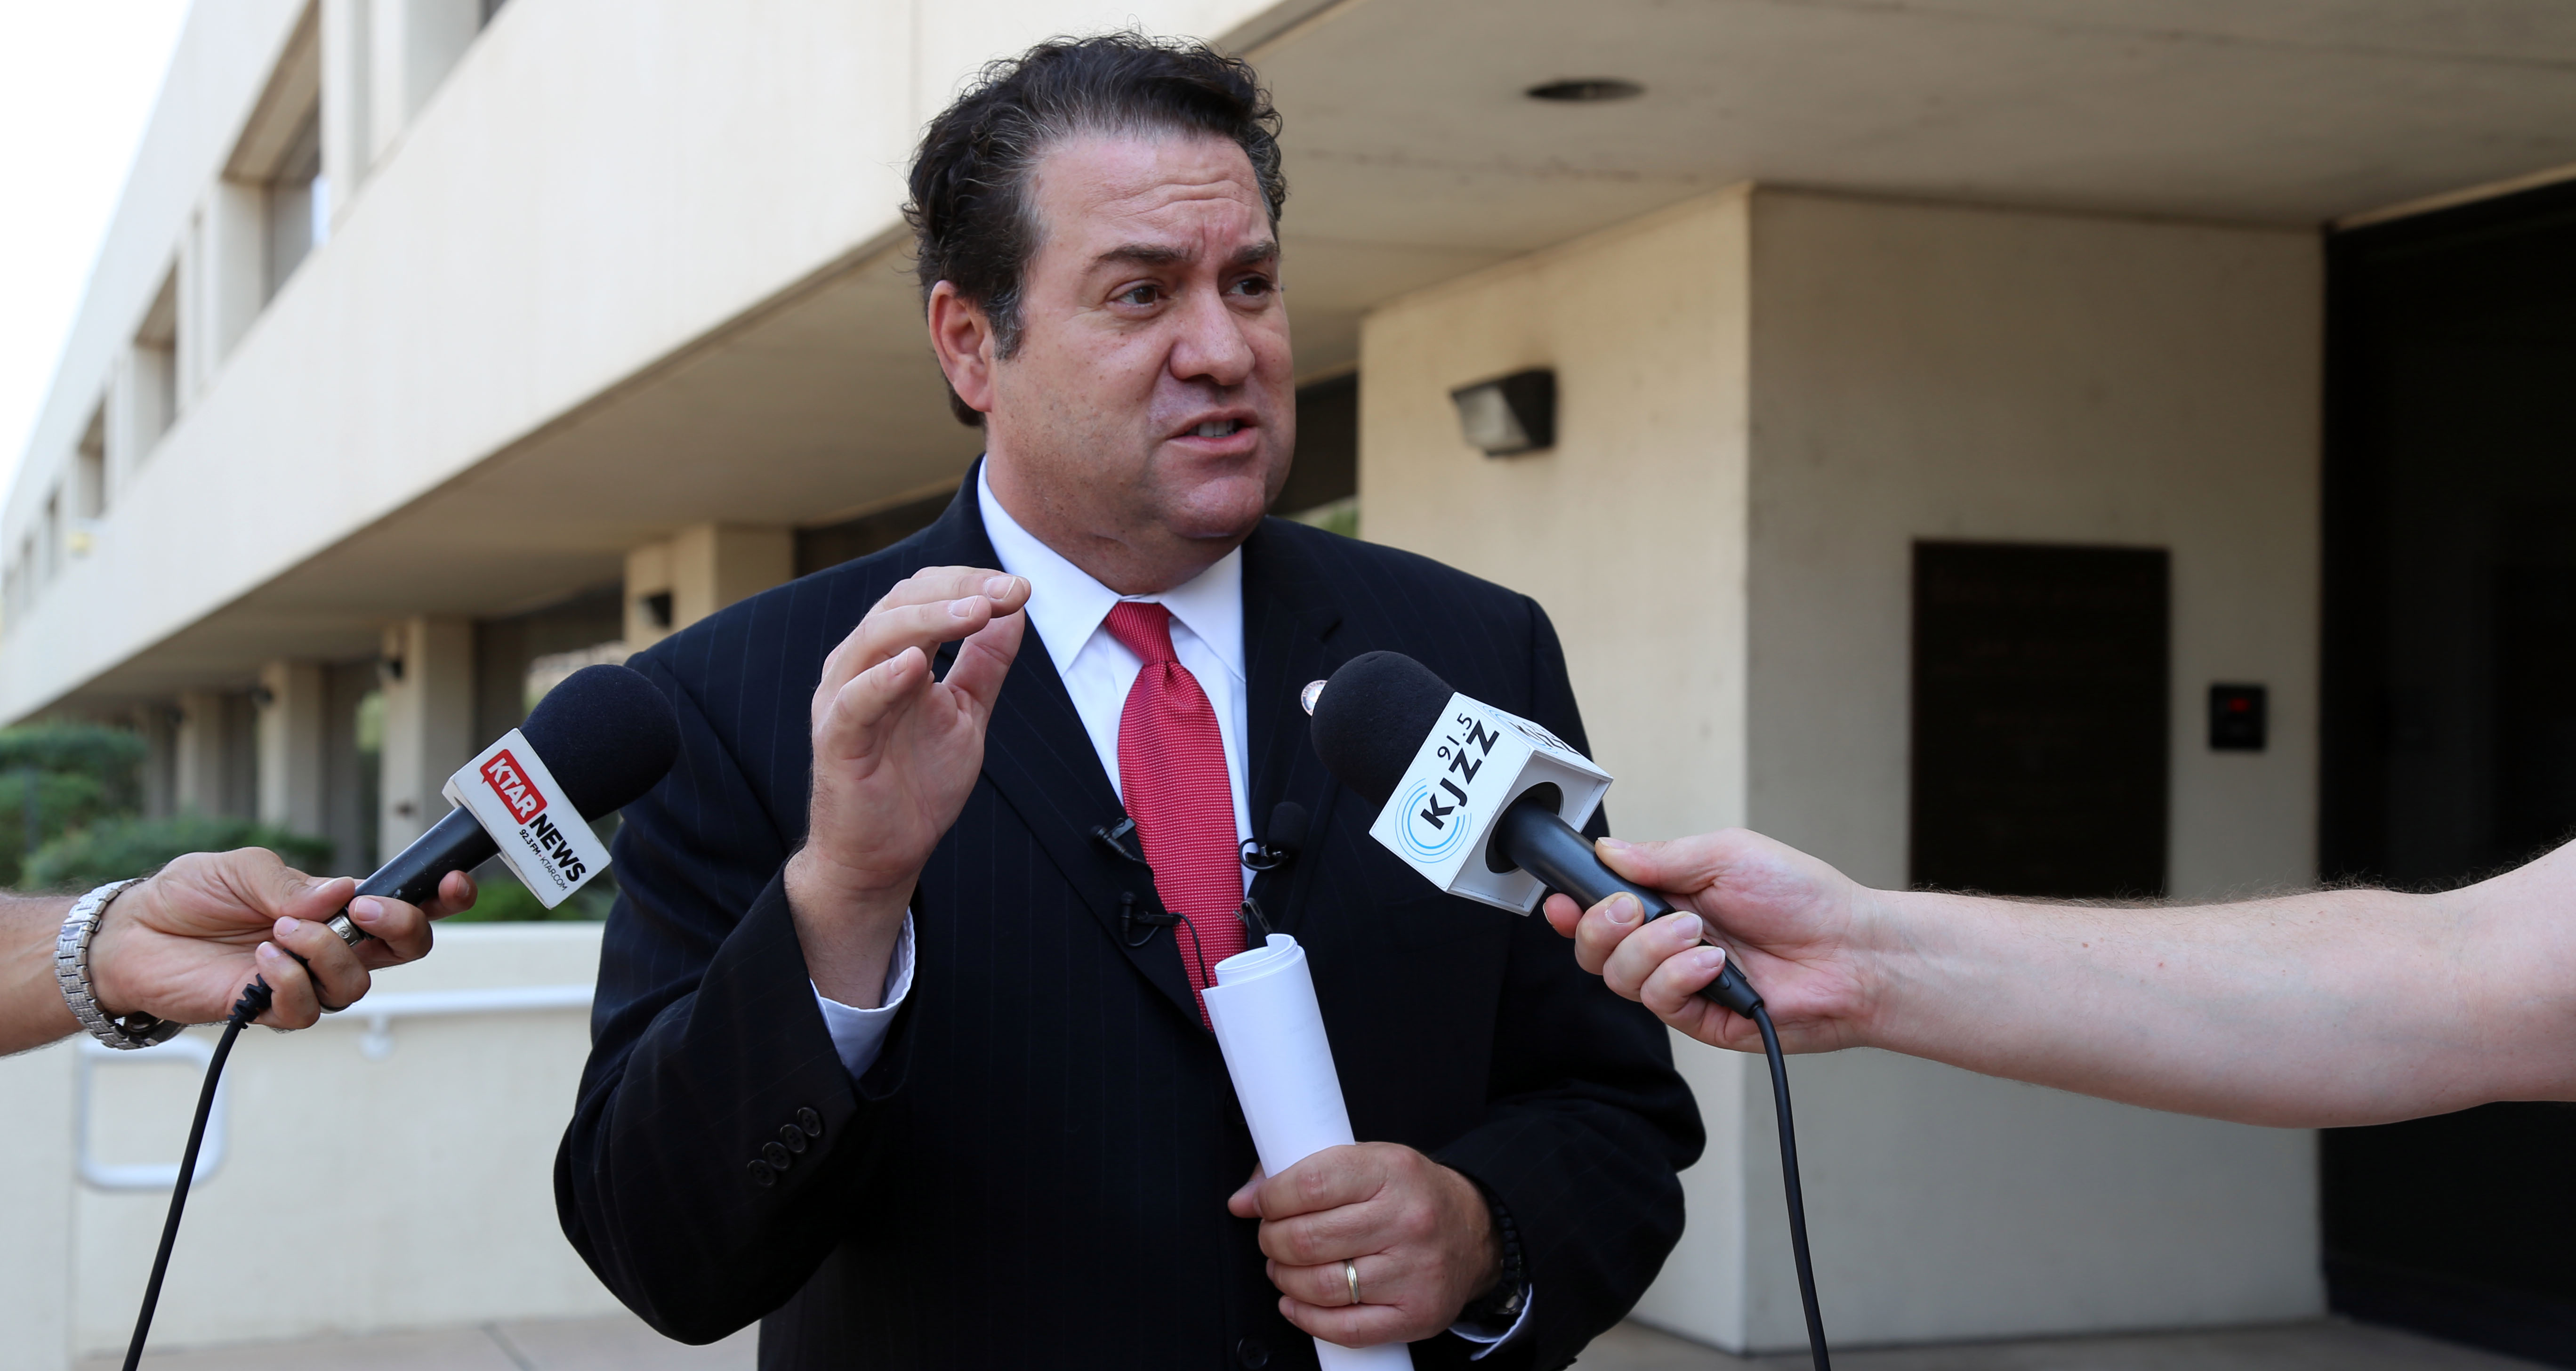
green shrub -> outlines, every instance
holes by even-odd
[[[505,871],[495,870],[489,879],[480,880],[475,907],[451,918],[453,922],[579,921],[604,922],[617,895],[613,880],[604,874],[585,885],[570,898],[549,911],[527,887]]]
[[[126,730],[94,724],[53,722],[0,729],[0,882],[22,886],[27,855],[31,797],[37,846],[102,819],[133,812],[139,802],[139,764],[144,754],[143,740]]]
[[[146,753],[142,738],[127,729],[90,723],[45,722],[0,729],[0,771],[13,773],[32,768],[40,772],[81,774],[99,781],[107,809],[131,811],[140,805],[140,765]]]
[[[185,814],[165,819],[107,818],[49,841],[26,862],[22,889],[74,891],[146,873],[185,853],[263,846],[290,865],[308,873],[324,870],[334,850],[328,841],[269,828],[247,819]]]

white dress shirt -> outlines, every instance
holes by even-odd
[[[1002,571],[1030,581],[1029,625],[1061,678],[1114,790],[1121,792],[1118,740],[1125,700],[1144,663],[1103,626],[1111,608],[1123,599],[1165,605],[1175,655],[1201,686],[1217,719],[1224,747],[1238,843],[1251,837],[1247,800],[1247,721],[1241,549],[1237,549],[1185,584],[1160,594],[1121,597],[1023,528],[993,494],[985,465],[978,468],[977,493],[983,523]],[[914,961],[914,922],[907,911],[879,1009],[857,1009],[815,992],[838,1054],[855,1077],[872,1065],[911,985]],[[1453,1328],[1463,1338],[1486,1345],[1478,1358],[1511,1339],[1527,1322],[1526,1302],[1519,1320],[1499,1338]],[[1244,870],[1247,891],[1254,873]]]

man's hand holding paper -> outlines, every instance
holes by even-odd
[[[1501,1250],[1488,1205],[1472,1181],[1411,1148],[1389,1143],[1362,1143],[1320,1151],[1273,1178],[1258,1172],[1228,1202],[1235,1216],[1261,1218],[1260,1241],[1271,1280],[1283,1293],[1282,1314],[1314,1337],[1349,1346],[1415,1341],[1435,1336],[1455,1323],[1467,1302],[1493,1287],[1501,1275]]]

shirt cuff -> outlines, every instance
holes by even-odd
[[[914,979],[915,937],[912,913],[907,910],[890,962],[878,1009],[861,1009],[833,1000],[815,987],[816,1000],[837,1053],[852,1077],[862,1075],[874,1064]]]
[[[1534,1300],[1534,1285],[1525,1286],[1518,1316],[1509,1328],[1498,1334],[1463,1323],[1453,1324],[1449,1331],[1467,1341],[1481,1345],[1480,1350],[1471,1355],[1470,1361],[1481,1360],[1519,1335],[1527,1323]]]

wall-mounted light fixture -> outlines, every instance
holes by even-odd
[[[1524,92],[1527,97],[1538,100],[1561,103],[1594,103],[1618,101],[1635,98],[1643,94],[1643,87],[1635,82],[1619,78],[1592,77],[1557,80],[1530,87]]]
[[[1493,458],[1553,448],[1555,443],[1556,381],[1551,369],[1531,369],[1452,390],[1465,441]]]

